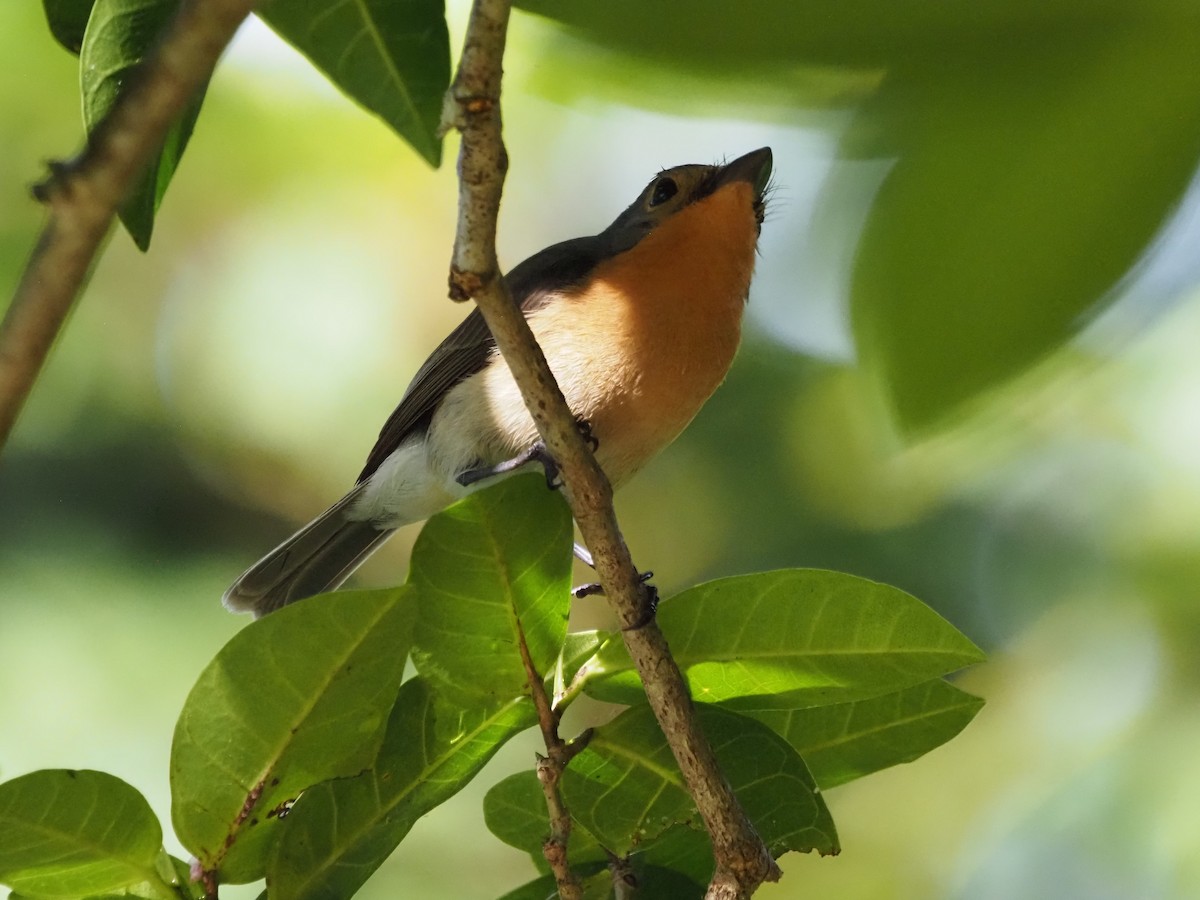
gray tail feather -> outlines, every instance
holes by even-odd
[[[341,585],[353,572],[395,529],[378,529],[368,522],[348,520],[345,515],[346,509],[359,495],[361,487],[351,492],[244,572],[223,595],[224,606],[235,612],[252,612],[259,617],[294,601],[333,589]]]

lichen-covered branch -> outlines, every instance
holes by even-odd
[[[49,177],[34,188],[34,196],[48,206],[48,220],[0,327],[0,444],[2,448],[114,220],[117,211],[131,187],[161,147],[168,130],[200,88],[210,79],[217,60],[255,4],[255,0],[186,0],[158,45],[139,68],[109,113],[90,136],[83,151],[71,161],[52,164]]]
[[[717,866],[709,898],[749,897],[764,880],[778,879],[779,870],[744,813],[699,726],[685,682],[656,623],[645,618],[652,597],[634,565],[618,526],[612,503],[612,489],[585,442],[528,325],[501,278],[495,252],[496,221],[507,165],[501,127],[500,84],[511,0],[475,0],[460,63],[446,108],[447,125],[461,131],[459,221],[450,276],[451,297],[475,300],[515,378],[546,447],[560,466],[566,498],[593,558],[598,579],[625,630],[623,636],[646,689],[647,696],[712,839]]]

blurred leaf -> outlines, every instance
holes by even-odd
[[[301,791],[327,779],[358,774],[373,763],[400,683],[410,642],[414,606],[409,588],[380,591],[337,592],[299,601],[252,623],[232,638],[206,668],[191,691],[176,726],[171,761],[174,825],[180,840],[208,870],[219,868],[224,883],[243,883],[263,876],[269,843],[278,832],[278,822]]]
[[[428,520],[414,545],[409,582],[416,587],[420,611],[416,627],[413,657],[418,669],[437,689],[448,691],[467,706],[487,697],[491,702],[505,702],[527,691],[526,676],[519,649],[518,633],[523,632],[534,665],[541,676],[549,675],[564,644],[570,600],[572,521],[564,499],[547,488],[540,474],[506,479],[463,500]]]
[[[1161,26],[1073,34],[1068,42],[1057,32],[1028,37],[1019,45],[975,46],[897,68],[866,112],[865,122],[877,137],[868,152],[898,157],[870,210],[855,264],[852,298],[854,333],[862,362],[876,373],[904,428],[917,431],[934,424],[980,392],[1020,373],[1080,330],[1142,257],[1180,200],[1195,171],[1200,148],[1200,28],[1177,28],[1169,21]]]
[[[823,65],[878,66],[901,60],[953,52],[965,42],[1002,43],[1042,29],[1063,37],[1082,29],[1111,28],[1129,21],[1179,18],[1181,24],[1190,21],[1190,4],[1181,0],[1147,0],[1136,7],[1119,0],[978,0],[972,3],[882,4],[868,0],[813,0],[800,4],[787,0],[747,0],[734,4],[721,0],[691,0],[684,16],[675,5],[634,0],[517,0],[518,8],[558,21],[578,35],[642,61],[655,60],[662,66],[685,67],[718,75],[758,69],[787,76],[780,64],[805,62]]]
[[[683,874],[655,866],[640,867],[634,867],[638,881],[635,895],[639,897],[656,898],[669,898],[673,900],[702,900],[706,889]],[[503,895],[499,900],[557,900],[558,896],[556,879],[551,875],[546,875]],[[609,900],[613,895],[611,874],[607,870],[584,875],[582,879],[584,900]]]
[[[686,790],[669,747],[648,705],[628,709],[611,722],[596,729],[593,739],[563,774],[563,793],[571,812],[600,843],[620,856],[661,836],[670,826],[684,822],[701,828],[694,804]],[[781,737],[759,722],[717,707],[698,705],[697,712],[723,770],[765,843],[776,857],[789,850],[805,852],[816,848],[822,855],[838,852],[836,833],[828,809],[802,759]]]
[[[123,85],[128,83],[136,66],[143,60],[179,7],[179,0],[96,0],[84,37],[80,53],[81,88],[85,126],[90,134],[95,130],[115,104]],[[144,251],[148,249],[157,211],[190,137],[205,95],[203,89],[190,103],[179,120],[169,130],[160,153],[134,185],[119,213],[122,222],[139,248]]]
[[[162,828],[142,794],[121,779],[103,772],[87,770],[41,770],[0,784],[0,882],[23,894],[44,898],[77,898],[113,892],[148,880],[157,883],[160,895],[166,889],[155,867],[162,845]]]
[[[542,853],[542,846],[549,835],[548,813],[544,794],[534,770],[526,770],[506,777],[491,787],[485,796],[483,806],[485,823],[492,834],[508,845],[529,853],[534,864],[540,872],[548,872],[549,868]],[[579,823],[574,823],[568,845],[568,857],[573,868],[595,863],[607,864],[607,854],[593,836]]]
[[[310,0],[268,0],[256,12],[277,33],[302,53],[349,97],[382,119],[433,166],[441,164],[441,139],[437,136],[444,96],[450,80],[449,40],[442,0],[361,0],[357,2],[315,3]]]
[[[272,900],[293,900],[351,896],[393,851],[419,818],[461,790],[509,739],[536,723],[536,713],[529,698],[514,698],[499,707],[464,709],[451,705],[419,677],[407,681],[401,689],[388,725],[387,735],[372,769],[353,778],[331,781],[306,791],[286,820],[266,876]]]
[[[796,569],[737,576],[698,585],[662,603],[657,618],[697,701],[750,709],[790,709],[862,699],[941,676],[984,659],[979,649],[932,609],[899,589],[846,574],[820,570]],[[600,651],[585,690],[599,699],[636,704],[645,698],[623,641],[611,641]]]
[[[822,789],[828,789],[887,767],[912,761],[954,737],[971,721],[983,705],[983,701],[939,679],[927,682],[869,699],[812,708],[788,710],[771,709],[763,710],[741,709],[743,713],[761,721],[784,738],[799,752]]]
[[[72,53],[79,55],[89,17],[96,0],[42,0],[43,7],[51,33],[59,43]]]

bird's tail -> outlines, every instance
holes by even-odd
[[[348,520],[345,513],[362,490],[359,486],[244,572],[224,594],[223,601],[227,608],[236,612],[249,611],[260,617],[291,602],[338,587],[395,529],[378,529],[368,522]]]

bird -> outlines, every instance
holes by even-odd
[[[721,165],[686,164],[660,171],[604,231],[549,246],[514,267],[505,278],[597,460],[615,489],[624,483],[682,432],[725,378],[737,351],[773,167],[771,148],[762,147]],[[229,610],[261,616],[299,599],[336,589],[399,527],[425,519],[495,479],[545,458],[534,423],[481,315],[476,308],[437,347],[421,366],[381,431],[354,486],[342,498],[244,572],[226,591],[222,601]]]

